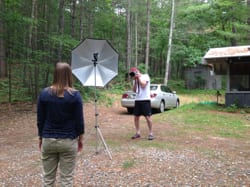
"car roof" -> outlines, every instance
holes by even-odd
[[[152,83],[149,85],[153,86],[162,85],[160,84],[153,83],[152,85]]]
[[[150,86],[167,86],[163,84],[158,84],[154,83],[152,84],[151,82]]]

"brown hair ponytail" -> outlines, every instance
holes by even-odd
[[[59,97],[63,97],[64,93],[64,90],[66,90],[70,93],[72,94],[73,88],[73,84],[71,68],[69,65],[69,64],[62,62],[58,62],[56,65],[54,72],[54,76],[53,83],[51,89],[52,87],[52,93],[58,96]]]

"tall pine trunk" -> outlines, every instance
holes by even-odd
[[[76,0],[72,0],[72,4],[71,15],[71,34],[72,38],[75,38],[76,36]]]
[[[59,3],[59,13],[58,28],[59,36],[62,36],[64,33],[64,0],[60,0]],[[58,51],[58,61],[62,61],[62,41],[59,42]]]
[[[146,44],[146,49],[145,64],[145,69],[146,73],[148,73],[149,65],[149,54],[150,38],[150,10],[151,6],[150,4],[150,0],[147,0],[147,29]]]
[[[30,49],[31,53],[28,53],[28,58],[31,59],[32,59],[33,52],[37,50],[37,26],[35,23],[37,19],[37,0],[32,0],[32,5],[31,16],[32,22],[29,29],[29,33],[28,48]],[[35,63],[33,75],[32,77],[31,69],[29,79],[32,96],[32,100],[35,101],[37,97],[38,93],[38,83],[39,67],[38,62],[32,62]],[[26,67],[23,68],[26,69]],[[26,71],[27,70],[23,71],[26,72]],[[25,76],[26,78],[26,75]]]
[[[83,40],[83,18],[84,20],[83,15],[84,10],[83,1],[81,0],[79,0],[80,8],[80,17],[79,15],[80,19],[79,22],[80,20],[80,41]]]
[[[138,64],[138,15],[139,14],[135,13],[135,65],[137,68]]]
[[[131,65],[131,42],[132,38],[131,33],[131,9],[130,11],[131,7],[131,0],[128,0],[127,13],[126,17],[127,19],[127,49],[126,64],[126,68],[128,71]]]
[[[175,3],[175,0],[172,0],[172,7],[171,16],[170,29],[169,38],[168,49],[167,53],[166,66],[165,73],[164,84],[167,85],[168,81],[169,69],[169,65],[171,56],[172,40],[172,36],[174,20]]]
[[[4,32],[4,24],[2,19],[1,18],[3,17],[0,17],[0,78],[5,77],[6,77],[7,74],[6,69],[6,64],[5,60],[6,56],[5,57],[5,52],[4,37],[3,38]],[[0,0],[0,8],[1,12],[5,12],[3,10],[4,5],[3,7],[3,0]]]

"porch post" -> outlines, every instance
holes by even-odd
[[[226,91],[229,92],[230,90],[230,63],[228,60],[227,65],[227,82]]]

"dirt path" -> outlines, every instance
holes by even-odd
[[[94,125],[94,108],[93,104],[85,104],[85,113],[86,131],[84,147],[84,151],[79,153],[75,179],[75,186],[150,186],[241,186],[250,187],[250,142],[233,139],[226,139],[214,137],[206,138],[193,135],[174,136],[164,137],[160,136],[162,131],[170,131],[174,132],[175,127],[170,124],[162,124],[159,122],[154,122],[154,128],[156,139],[149,142],[147,139],[147,128],[145,123],[142,119],[142,139],[134,141],[129,138],[134,134],[133,120],[133,116],[127,114],[125,109],[120,107],[119,102],[110,107],[98,106],[99,115],[98,120],[102,134],[107,144],[112,155],[113,159],[111,160],[105,150],[103,145],[97,143]],[[7,187],[25,187],[41,185],[41,173],[40,153],[37,146],[36,114],[34,109],[29,105],[18,105],[10,106],[1,104],[0,113],[0,186]],[[161,147],[162,142],[166,142],[166,146]],[[99,154],[95,154],[98,147]]]

